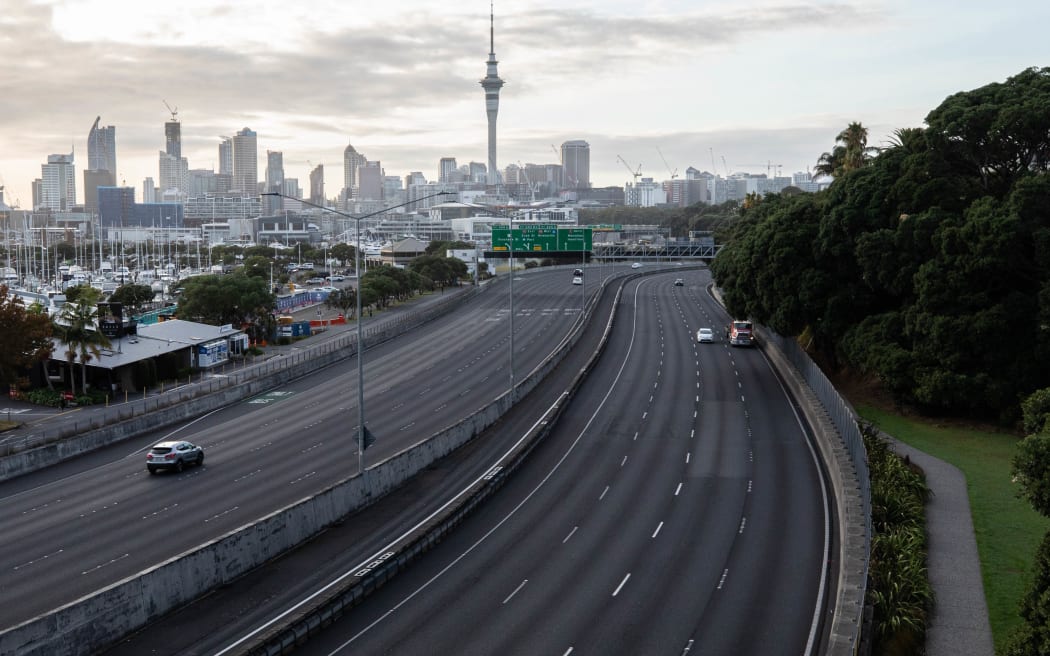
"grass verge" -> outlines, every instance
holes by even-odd
[[[1001,650],[1011,632],[1021,621],[1018,612],[1018,603],[1028,583],[1036,550],[1050,523],[1015,495],[1016,487],[1011,481],[1011,463],[1018,438],[1014,435],[964,426],[953,426],[917,417],[903,416],[863,402],[855,406],[859,414],[899,440],[958,467],[966,477],[972,515],[981,563],[983,584],[997,653]]]

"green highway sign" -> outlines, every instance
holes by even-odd
[[[513,232],[513,249],[515,253],[533,253],[579,251],[592,251],[592,233],[590,228],[560,228],[555,224],[527,224],[520,226],[516,226]],[[510,230],[505,226],[493,225],[492,230],[492,251],[505,252],[510,249]]]

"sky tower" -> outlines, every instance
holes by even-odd
[[[487,117],[488,121],[488,163],[487,178],[489,184],[497,184],[499,180],[496,156],[496,122],[498,111],[500,89],[505,82],[499,78],[497,71],[497,62],[494,51],[494,17],[492,5],[490,2],[490,51],[487,63],[487,76],[479,82],[485,91]]]

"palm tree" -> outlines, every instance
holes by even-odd
[[[818,175],[837,177],[854,170],[867,166],[879,149],[867,146],[868,129],[858,122],[851,122],[836,138],[836,144],[832,151],[823,153],[818,159],[815,171]]]
[[[81,362],[82,382],[82,391],[85,395],[87,391],[86,376],[86,365],[93,357],[97,358],[101,357],[101,348],[111,346],[110,340],[98,330],[95,324],[96,312],[95,307],[89,303],[66,303],[63,307],[55,326],[57,334],[66,347],[65,353],[71,365],[71,379],[73,379],[72,367],[78,356]],[[71,386],[75,391],[75,380],[71,380]]]

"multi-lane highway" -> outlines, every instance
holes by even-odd
[[[714,344],[695,344],[695,330],[701,326],[720,327],[727,318],[703,291],[707,273],[688,273],[685,287],[672,287],[670,276],[653,276],[628,284],[609,348],[555,430],[503,490],[434,551],[304,647],[306,654],[743,654],[812,654],[819,648],[829,545],[829,502],[815,454],[791,402],[759,350],[729,348],[721,338]]]
[[[0,484],[0,590],[19,603],[0,605],[0,627],[9,627],[152,566],[313,493],[353,473],[356,465],[356,366],[352,360],[319,371],[286,386],[158,434],[128,442],[71,463]],[[366,352],[366,422],[379,440],[366,454],[373,463],[419,441],[505,392],[509,380],[507,283],[500,281],[453,314]],[[520,274],[515,283],[515,370],[519,379],[557,346],[581,313],[581,291],[570,284],[570,272],[563,269]],[[154,442],[168,438],[189,440],[205,446],[206,465],[178,474],[150,476],[145,470],[144,451]]]

